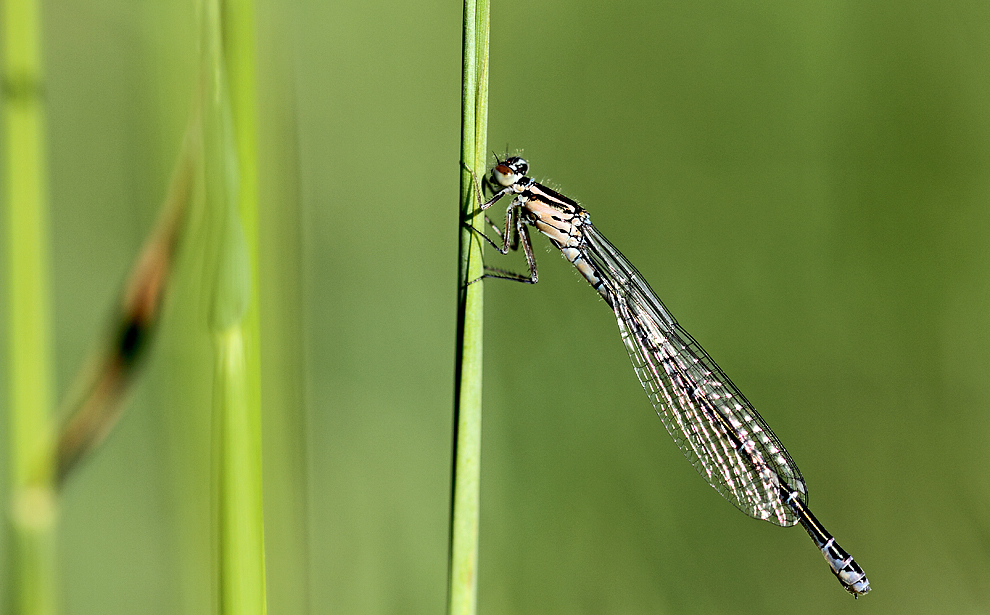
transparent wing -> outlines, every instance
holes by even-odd
[[[807,504],[807,489],[800,471],[764,420],[704,350],[676,321],[632,264],[589,223],[581,226],[586,240],[584,251],[606,282],[600,291],[613,308],[622,338],[639,379],[667,430],[695,469],[724,497],[750,516],[783,526],[795,525],[799,518],[781,497],[781,486],[788,492],[796,491],[801,502]]]

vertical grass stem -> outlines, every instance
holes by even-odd
[[[210,78],[205,144],[205,193],[215,226],[218,250],[211,319],[216,351],[216,369],[214,417],[214,444],[218,609],[221,614],[262,615],[267,611],[265,574],[261,446],[260,357],[257,279],[257,139],[253,5],[249,0],[210,0],[205,4],[204,65]]]
[[[471,216],[477,208],[472,174],[484,174],[487,148],[487,93],[489,18],[488,0],[466,0],[464,4],[460,208],[458,214],[460,234],[459,250],[457,360],[455,382],[454,435],[448,607],[449,615],[470,615],[476,612],[480,503],[480,470],[482,407],[483,287],[481,282],[468,284],[483,274],[481,244],[465,223],[481,228],[483,216]]]
[[[46,615],[56,612],[53,533],[55,506],[52,491],[52,402],[53,380],[50,350],[50,285],[44,113],[42,91],[41,14],[38,0],[9,0],[0,5],[2,57],[3,123],[3,172],[0,178],[6,210],[7,246],[5,282],[7,305],[3,310],[8,330],[7,379],[9,403],[6,450],[9,456],[11,541],[6,569],[11,578],[6,585],[10,593],[8,606],[22,615]]]

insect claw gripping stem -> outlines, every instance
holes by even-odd
[[[506,217],[503,231],[485,214],[485,220],[492,228],[502,242],[501,246],[472,224],[465,222],[469,229],[481,237],[502,255],[515,250],[522,244],[530,271],[529,276],[506,270],[486,266],[484,275],[468,282],[469,285],[486,278],[504,279],[532,284],[538,283],[538,276],[536,262],[528,233],[527,221],[522,218],[520,205],[515,201],[506,209]],[[480,212],[489,208],[504,196],[514,191],[514,185],[504,186],[487,201],[484,201],[483,195],[477,186],[485,186],[465,163],[464,167],[472,174]]]

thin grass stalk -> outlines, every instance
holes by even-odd
[[[46,187],[45,125],[42,92],[41,27],[40,3],[35,0],[9,0],[2,5],[2,47],[3,124],[4,162],[0,177],[7,214],[8,245],[6,283],[8,340],[7,379],[10,394],[7,430],[11,496],[10,501],[11,538],[6,569],[11,579],[5,584],[10,593],[7,606],[15,613],[27,615],[48,615],[56,612],[54,558],[54,538],[55,504],[52,489],[52,404],[53,378],[50,348],[50,249]]]
[[[487,155],[487,120],[489,5],[487,0],[466,0],[464,4],[463,38],[462,129],[459,224],[460,232],[459,252],[457,357],[455,390],[451,528],[450,543],[448,608],[449,615],[474,615],[477,607],[477,580],[480,504],[480,467],[482,412],[483,305],[483,286],[481,282],[469,283],[483,276],[482,246],[465,222],[483,231],[483,216],[471,216],[478,209],[473,174],[484,174]]]
[[[267,577],[267,599],[273,610],[285,615],[310,613],[309,521],[307,416],[304,400],[304,312],[302,308],[304,267],[301,241],[304,235],[300,196],[296,89],[297,77],[293,61],[295,48],[284,43],[292,38],[294,11],[286,11],[284,5],[269,3],[257,6],[258,113],[265,121],[259,124],[258,167],[264,170],[264,177],[259,177],[259,253],[257,274],[263,351],[262,418],[264,429],[265,547],[266,569],[279,571]]]
[[[236,202],[236,191],[229,188],[221,195],[219,186],[207,190],[207,197],[219,218],[219,253],[213,293],[211,321],[216,353],[214,440],[219,612],[246,615],[265,613],[265,596],[261,456],[261,429],[259,408],[252,391],[257,390],[249,366],[245,318],[251,295],[251,281],[249,253]],[[232,147],[222,147],[220,152],[208,147],[207,184],[221,182],[237,161]],[[215,138],[230,137],[229,115]]]
[[[205,183],[208,206],[212,209],[218,238],[217,264],[210,321],[215,340],[216,360],[214,399],[214,452],[218,602],[218,612],[225,614],[262,615],[266,612],[261,452],[260,381],[258,354],[257,304],[252,259],[257,259],[257,197],[254,154],[249,151],[247,169],[241,167],[243,151],[237,143],[244,131],[255,131],[253,119],[237,127],[226,62],[253,64],[253,53],[242,46],[254,47],[240,38],[241,45],[227,49],[222,33],[228,32],[227,24],[220,21],[230,7],[221,8],[219,0],[206,1],[204,46],[210,82],[205,141]],[[249,176],[250,193],[243,193],[244,177]],[[256,139],[251,135],[249,148],[255,148]],[[237,31],[239,19],[228,25]],[[252,235],[245,234],[245,218]],[[243,210],[246,197],[248,210]]]
[[[245,335],[245,344],[249,413],[261,415],[261,397],[259,267],[259,238],[258,113],[255,9],[253,0],[222,0],[224,58],[228,80],[233,128],[233,138],[237,159],[238,178],[237,195],[240,219],[245,237],[251,281],[247,308],[242,324]]]

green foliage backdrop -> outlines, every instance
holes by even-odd
[[[538,286],[488,283],[480,595],[481,613],[975,613],[990,610],[990,59],[990,5],[983,1],[753,2],[736,1],[510,2],[492,4],[490,144],[529,157],[534,176],[584,203],[598,227],[637,265],[669,307],[761,411],[806,475],[814,511],[867,570],[875,591],[857,603],[843,593],[801,529],[780,529],[745,517],[706,486],[672,444],[633,375],[609,310],[541,237],[534,237],[541,266]],[[445,605],[455,310],[461,5],[457,3],[275,2],[258,2],[262,220],[261,291],[269,609],[279,613],[439,613]],[[197,24],[195,3],[70,2],[45,6],[45,58],[52,217],[56,372],[60,396],[103,326],[115,292],[157,214],[195,92]],[[64,613],[199,613],[209,607],[209,424],[211,361],[201,319],[207,300],[196,293],[200,266],[184,261],[155,350],[122,423],[66,490],[57,534]]]

